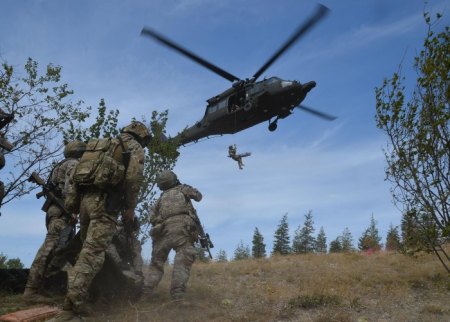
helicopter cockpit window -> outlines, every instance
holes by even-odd
[[[272,77],[267,80],[267,84],[270,84],[280,81],[280,79],[276,77]]]
[[[217,109],[217,105],[215,105],[210,107],[209,107],[208,111],[210,112],[208,113],[212,113],[216,111]]]

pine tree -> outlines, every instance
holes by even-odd
[[[287,213],[283,215],[283,216],[278,227],[275,232],[274,237],[274,242],[273,246],[272,255],[278,254],[282,255],[286,255],[290,253],[291,251],[289,244],[290,246],[289,228],[287,220]]]
[[[221,249],[220,249],[215,259],[216,262],[228,262],[227,254],[225,250]]]
[[[327,248],[326,237],[323,226],[320,229],[318,234],[316,238],[315,251],[317,253],[327,253]]]
[[[331,253],[338,253],[342,252],[341,238],[339,235],[337,238],[332,241],[331,241],[329,249],[330,254]]]
[[[232,259],[236,261],[239,260],[248,259],[250,256],[250,250],[248,245],[246,246],[245,247],[242,240],[241,240],[236,249],[234,253],[234,258]]]
[[[347,252],[345,253],[352,252],[356,249],[354,249],[353,241],[353,237],[348,227],[346,227],[343,232],[342,236],[340,238],[341,252]]]
[[[314,252],[315,248],[316,240],[312,235],[316,229],[313,226],[314,222],[312,219],[312,209],[305,216],[305,221],[303,227],[299,226],[295,232],[295,235],[293,241],[292,252],[298,254],[305,254]]]
[[[381,239],[378,230],[376,226],[378,222],[375,220],[373,214],[371,216],[371,222],[369,227],[365,230],[360,238],[359,237],[358,248],[362,251],[367,251],[369,250],[378,251],[382,248],[382,244],[380,243]]]
[[[391,223],[387,234],[385,250],[388,251],[398,251],[400,247],[400,240],[398,228],[397,225],[395,228]]]
[[[293,241],[291,251],[292,253],[296,254],[305,253],[303,252],[301,236],[302,228],[300,224],[294,232],[294,234]]]
[[[253,246],[252,249],[252,256],[256,258],[262,258],[266,257],[266,248],[265,250],[266,245],[264,243],[264,239],[259,230],[256,226],[255,229],[254,234],[252,242]]]
[[[196,252],[196,259],[201,262],[208,263],[210,259],[209,256],[207,256],[205,251],[201,246],[199,243],[194,243],[194,245]]]

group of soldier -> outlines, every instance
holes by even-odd
[[[81,165],[94,163],[92,150],[102,139],[92,139],[87,143],[76,141],[68,143],[64,149],[64,159],[55,166],[49,177],[48,182],[53,184],[58,192],[57,201],[52,199],[46,209],[46,222],[47,232],[44,242],[38,251],[30,269],[29,276],[22,299],[23,306],[41,303],[48,304],[54,301],[44,292],[44,280],[61,269],[67,264],[67,259],[55,252],[64,230],[79,224],[79,236],[82,243],[82,247],[72,268],[68,270],[68,285],[62,311],[55,321],[75,321],[92,313],[92,306],[88,303],[89,287],[104,263],[106,252],[118,265],[122,261],[123,245],[130,243],[133,273],[144,280],[141,295],[141,301],[151,298],[164,273],[164,267],[170,251],[174,249],[176,253],[174,262],[170,294],[173,300],[181,300],[189,278],[191,268],[196,256],[196,251],[193,245],[198,239],[199,221],[191,200],[200,201],[203,197],[198,190],[180,183],[175,173],[169,170],[159,173],[156,179],[157,185],[162,192],[158,200],[154,203],[150,219],[152,226],[150,233],[153,246],[151,261],[147,276],[143,278],[142,267],[141,245],[137,237],[139,224],[135,217],[135,211],[138,201],[138,194],[143,181],[145,156],[144,148],[151,144],[151,134],[147,127],[141,122],[134,121],[121,130],[111,153],[111,162],[119,165],[124,171],[120,172],[121,180],[108,185],[109,171],[102,171],[100,179],[104,184],[80,183],[78,178],[86,172]],[[135,231],[131,241],[127,241],[129,231],[126,226]],[[121,200],[118,206],[111,207],[117,200]]]

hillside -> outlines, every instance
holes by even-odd
[[[273,257],[259,260],[252,259],[226,263],[195,264],[193,268],[184,302],[170,300],[168,292],[170,283],[171,267],[167,267],[166,273],[153,299],[149,302],[140,302],[132,304],[123,299],[113,303],[98,303],[98,312],[86,321],[270,321],[313,321],[317,322],[346,321],[450,321],[450,310],[448,303],[450,292],[450,278],[434,255],[425,255],[415,259],[392,253],[368,254],[352,254],[299,255]],[[20,297],[2,294],[0,309],[1,314],[17,310]]]

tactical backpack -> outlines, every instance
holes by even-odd
[[[79,162],[74,168],[72,175],[72,182],[81,186],[86,185],[94,185],[102,189],[115,186],[124,179],[130,155],[130,151],[126,150],[121,137],[117,138],[113,138],[91,139],[87,144],[86,149]],[[124,165],[114,159],[114,155],[115,151],[119,145],[122,147],[122,155],[124,159]]]

